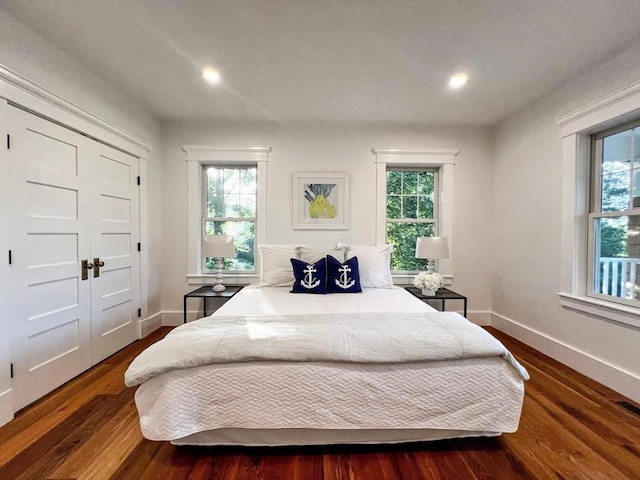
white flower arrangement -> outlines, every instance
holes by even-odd
[[[413,283],[415,287],[425,290],[435,291],[444,286],[444,278],[439,273],[435,272],[421,272],[414,278]]]

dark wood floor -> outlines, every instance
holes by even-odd
[[[134,390],[123,386],[123,374],[128,364],[137,353],[167,332],[165,328],[128,347],[19,413],[13,421],[0,429],[0,480],[73,479],[265,479],[329,480],[492,479],[640,479],[640,418],[616,403],[627,399],[497,331],[490,329],[516,356],[529,371],[532,378],[527,384],[521,424],[517,433],[489,439],[466,439],[394,446],[317,447],[268,449],[175,447],[168,443],[147,441],[141,435],[133,399]]]

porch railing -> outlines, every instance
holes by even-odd
[[[628,299],[640,299],[640,286],[637,284],[640,277],[639,267],[640,263],[640,258],[599,258],[599,268],[596,274],[595,285],[601,290],[597,293]]]

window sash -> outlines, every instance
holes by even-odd
[[[237,216],[229,217],[208,217],[208,169],[212,168],[224,170],[232,169],[241,170],[247,170],[252,169],[256,170],[256,192],[255,190],[256,202],[255,211],[258,212],[257,197],[257,165],[240,165],[226,164],[222,165],[214,164],[202,164],[202,181],[201,210],[204,215],[201,222],[201,227],[202,237],[206,232],[206,226],[208,222],[232,222],[253,223],[254,241],[253,269],[225,269],[225,273],[234,274],[256,274],[258,269],[257,262],[257,217],[241,217]],[[207,268],[206,257],[201,258],[201,269],[202,273],[212,273],[214,269]]]
[[[386,219],[385,228],[385,238],[389,241],[387,225],[390,223],[403,224],[401,223],[412,224],[428,224],[432,225],[432,231],[434,236],[438,236],[439,228],[440,196],[440,168],[414,167],[386,166],[387,177],[389,172],[417,172],[422,173],[424,172],[433,174],[433,193],[432,191],[433,203],[432,218],[397,218],[389,217],[385,214]],[[392,274],[405,275],[415,274],[423,269],[417,269],[409,270],[405,269],[401,270],[392,270]],[[388,204],[390,194],[385,189],[385,208]],[[414,196],[412,195],[403,195],[404,196]],[[395,250],[392,254],[392,258],[395,252]],[[420,197],[417,193],[415,196]]]
[[[630,218],[640,218],[640,207],[632,207],[634,174],[636,174],[633,137],[630,144],[629,187],[629,196],[626,209],[611,211],[603,211],[603,180],[602,176],[604,149],[604,142],[607,137],[629,130],[640,127],[640,123],[637,119],[597,133],[592,136],[591,153],[591,163],[590,210],[588,214],[587,231],[587,277],[586,294],[591,297],[612,302],[638,307],[640,303],[638,299],[625,298],[625,295],[637,296],[634,292],[627,292],[628,288],[637,289],[640,282],[640,276],[637,276],[637,257],[613,257],[609,260],[603,261],[600,255],[600,231],[597,227],[602,219],[625,217]],[[610,294],[600,293],[608,290]]]

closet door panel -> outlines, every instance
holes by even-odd
[[[81,259],[89,257],[91,224],[88,192],[79,186],[90,176],[83,166],[87,159],[83,157],[90,139],[14,107],[8,107],[10,121],[11,147],[7,155],[12,205],[9,214],[10,231],[9,236],[12,260],[9,271],[11,282],[10,309],[15,317],[12,323],[12,361],[14,365],[14,409],[20,409],[90,367],[90,283],[81,279]]]
[[[139,253],[137,249],[139,238],[139,189],[137,184],[138,168],[138,159],[105,146],[101,146],[94,160],[94,182],[92,241],[93,257],[98,257],[104,264],[100,269],[100,276],[92,279],[92,360],[94,364],[98,362],[139,338],[139,330],[137,312],[140,305],[139,296]]]

